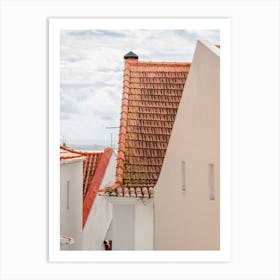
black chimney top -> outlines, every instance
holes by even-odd
[[[138,61],[138,56],[134,53],[132,51],[128,52],[125,56],[124,54],[124,59],[137,59]]]

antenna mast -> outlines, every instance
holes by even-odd
[[[113,133],[110,133],[111,139],[111,146],[113,149]],[[106,127],[106,129],[114,129],[119,128],[119,126],[115,127],[113,126],[111,127]]]

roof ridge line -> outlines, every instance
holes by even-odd
[[[96,155],[101,154],[105,151],[96,152],[82,151],[80,151],[70,148],[61,145],[60,148],[66,151],[67,151],[78,154],[83,155]]]
[[[147,65],[147,66],[150,65],[169,66],[190,66],[191,64],[191,62],[168,62],[152,61],[142,61],[136,60],[132,60],[127,62],[128,63],[132,66],[137,65],[142,65],[140,66]]]
[[[118,151],[117,156],[116,175],[115,182],[110,186],[106,188],[114,189],[118,188],[122,183],[124,171],[124,163],[125,151],[126,129],[127,123],[128,107],[129,93],[128,95],[129,90],[130,76],[130,60],[126,60],[125,63],[123,79],[123,93],[122,98],[121,115],[120,119],[121,121],[119,131]],[[103,193],[106,189],[102,189],[98,191]],[[123,102],[124,100],[128,101],[124,104]]]

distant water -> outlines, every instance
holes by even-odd
[[[98,145],[97,144],[91,145],[82,145],[76,144],[66,143],[67,147],[80,151],[104,151],[104,149],[108,146]]]
[[[64,140],[67,146],[70,148],[77,150],[94,151],[102,151],[106,148],[109,147],[111,147],[111,140],[109,139],[69,139],[65,138],[67,139],[62,139],[60,140],[60,144],[63,145]],[[117,142],[114,138],[115,141],[113,141],[113,149],[116,150],[118,145],[117,146]]]

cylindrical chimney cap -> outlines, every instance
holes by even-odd
[[[128,52],[128,53],[124,55],[124,59],[134,59],[138,60],[138,56],[134,53],[132,51]]]

